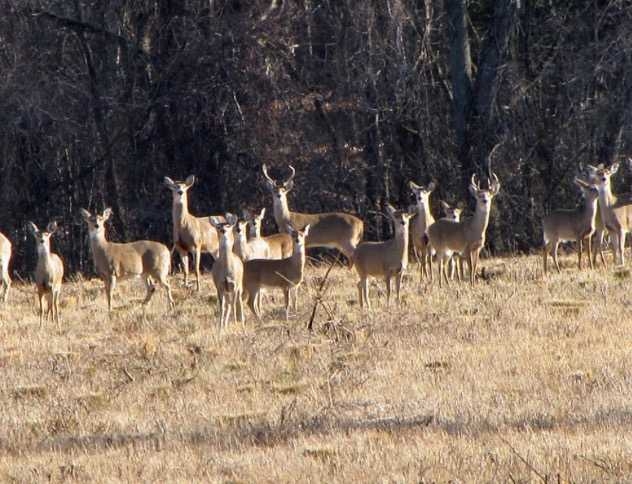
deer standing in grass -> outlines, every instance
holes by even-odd
[[[544,274],[548,270],[547,265],[549,252],[552,256],[556,267],[559,274],[558,249],[559,243],[565,241],[578,241],[578,267],[581,271],[582,254],[585,240],[586,244],[587,255],[591,269],[594,267],[592,257],[591,242],[595,229],[595,223],[598,207],[599,192],[596,187],[587,183],[579,178],[575,178],[574,183],[581,189],[584,200],[583,206],[572,209],[565,209],[555,210],[543,218],[543,264]]]
[[[201,254],[205,252],[210,253],[215,260],[218,256],[219,248],[218,234],[211,224],[208,217],[197,217],[189,213],[187,192],[195,182],[195,176],[191,175],[184,181],[174,181],[168,177],[164,177],[164,184],[172,193],[172,211],[174,247],[180,256],[182,262],[184,274],[184,283],[188,286],[189,264],[189,254],[193,253],[196,279],[196,290],[200,291],[200,268]],[[223,217],[218,218],[223,221]]]
[[[290,164],[289,168],[292,174],[284,181],[276,181],[269,176],[265,163],[262,168],[267,184],[273,195],[273,207],[274,217],[280,232],[288,233],[290,225],[297,230],[301,230],[309,224],[311,228],[309,236],[306,241],[307,247],[320,247],[335,248],[348,258],[350,268],[353,258],[353,254],[358,243],[362,240],[364,227],[363,222],[358,218],[350,214],[339,212],[309,214],[290,211],[288,206],[287,195],[292,189],[294,185],[295,170]]]
[[[290,257],[278,260],[270,259],[255,259],[245,262],[243,283],[244,289],[244,294],[247,298],[249,308],[257,318],[261,322],[261,290],[266,287],[283,289],[285,301],[285,317],[288,321],[291,303],[292,293],[294,293],[293,304],[295,313],[298,308],[297,296],[296,291],[303,280],[306,257],[306,240],[311,230],[311,225],[307,224],[302,230],[295,230],[291,224],[287,227],[293,240],[293,252]]]
[[[442,200],[440,202],[444,215],[442,219],[456,222],[460,222],[462,211],[463,213],[464,205],[461,201],[457,205],[453,206]],[[461,282],[463,275],[463,259],[459,253],[453,253],[453,254],[450,260],[450,279],[454,280],[455,271],[456,273],[458,281]]]
[[[253,214],[247,213],[243,216],[249,221],[249,231],[248,235],[249,241],[261,241],[267,245],[268,249],[268,258],[273,259],[280,259],[288,257],[292,254],[293,247],[292,243],[292,239],[290,235],[286,233],[279,233],[266,236],[261,235],[262,224],[266,209],[262,208],[258,214]]]
[[[11,285],[11,279],[9,275],[9,264],[12,254],[12,245],[8,238],[4,234],[0,233],[0,275],[1,281],[0,300],[6,303],[8,297],[8,293]]]
[[[111,309],[113,292],[116,286],[117,280],[138,277],[144,278],[147,292],[143,304],[147,304],[153,295],[156,281],[165,289],[170,307],[175,307],[168,279],[171,262],[171,255],[169,250],[164,244],[153,241],[143,240],[125,243],[118,243],[106,241],[105,230],[105,222],[112,216],[112,211],[109,207],[101,214],[93,214],[82,208],[81,214],[88,227],[91,248],[97,273],[104,282],[109,312]]]
[[[436,183],[433,181],[425,187],[416,184],[412,181],[409,181],[409,186],[415,198],[415,215],[412,221],[410,229],[412,235],[413,247],[417,259],[420,263],[420,277],[429,276],[432,280],[432,256],[430,248],[427,243],[426,232],[429,226],[434,223],[434,218],[430,209],[430,202],[429,197],[436,187]]]
[[[611,187],[611,177],[619,170],[619,164],[618,162],[607,168],[601,168],[596,171],[597,185],[599,193],[599,208],[601,215],[601,219],[611,238],[615,256],[615,263],[624,265],[624,256],[625,240],[627,233],[632,230],[632,202],[626,200],[620,201],[612,194]]]
[[[394,237],[390,240],[379,242],[361,242],[356,249],[354,259],[354,265],[360,279],[358,286],[359,300],[362,308],[365,304],[370,311],[369,288],[368,280],[369,276],[382,278],[386,283],[387,306],[390,302],[391,290],[391,280],[395,277],[395,285],[397,302],[401,303],[400,293],[403,276],[408,264],[409,238],[409,221],[415,214],[399,210],[395,210],[389,203],[386,208],[394,224]]]
[[[37,248],[38,259],[35,271],[35,281],[37,289],[39,302],[39,321],[41,327],[44,316],[44,299],[46,299],[46,321],[52,316],[53,321],[59,325],[59,300],[64,272],[64,268],[62,260],[58,255],[51,252],[50,245],[50,238],[57,231],[57,226],[56,222],[49,223],[46,230],[42,231],[32,222],[28,222],[28,226],[35,239]]]
[[[492,173],[492,180],[488,181],[489,189],[481,189],[476,176],[472,175],[469,190],[471,194],[476,200],[476,207],[474,215],[470,218],[459,222],[455,222],[448,220],[439,220],[430,226],[427,233],[430,245],[436,252],[437,259],[439,263],[439,281],[441,287],[443,279],[449,284],[447,270],[448,262],[453,253],[460,253],[466,259],[470,273],[470,284],[474,285],[480,252],[484,246],[486,231],[489,221],[492,201],[499,191],[500,183],[496,175]]]
[[[243,274],[244,270],[243,263],[239,256],[234,253],[233,247],[235,234],[234,232],[238,222],[237,218],[231,214],[226,214],[224,222],[215,217],[210,217],[210,221],[220,237],[219,246],[219,254],[212,267],[212,276],[218,294],[219,312],[219,331],[227,326],[232,313],[235,321],[240,320],[243,325],[244,319],[242,305]]]
[[[595,220],[597,216],[597,202],[599,198],[599,191],[593,186],[575,177],[575,184],[581,189],[584,200],[584,205],[573,209],[565,209],[555,210],[542,219],[542,228],[544,243],[542,250],[542,257],[544,265],[544,273],[546,274],[548,269],[547,265],[549,253],[553,258],[557,272],[561,272],[557,256],[557,252],[560,242],[578,242],[577,259],[577,266],[581,271],[582,265],[582,253],[584,249],[584,240],[586,244],[586,252],[591,270],[594,266],[593,263],[591,245],[592,236],[595,232]]]

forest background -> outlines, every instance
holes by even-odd
[[[433,200],[468,201],[466,187],[472,172],[484,176],[492,166],[503,186],[494,202],[487,244],[492,253],[527,251],[541,245],[540,217],[551,209],[578,203],[578,194],[572,183],[580,163],[609,163],[629,153],[632,95],[632,3],[628,0],[442,0],[0,0],[0,229],[15,243],[14,269],[21,275],[35,266],[34,247],[24,227],[28,219],[42,225],[55,218],[64,229],[54,242],[70,272],[92,270],[85,229],[77,216],[79,208],[114,208],[111,239],[153,238],[171,245],[171,194],[161,183],[165,175],[178,180],[195,173],[197,182],[190,196],[190,210],[199,216],[272,205],[261,178],[261,164],[268,163],[274,176],[285,176],[291,163],[298,170],[290,206],[303,211],[346,210],[357,214],[366,221],[366,238],[386,238],[391,230],[382,210],[386,201],[402,207],[412,203],[407,181],[426,183],[435,177],[440,183]],[[616,181],[621,190],[630,179],[628,167]],[[267,232],[276,230],[269,218]]]

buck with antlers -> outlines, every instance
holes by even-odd
[[[292,174],[284,181],[277,181],[270,177],[265,163],[262,169],[267,184],[273,195],[273,210],[275,220],[280,231],[288,233],[290,225],[297,230],[302,230],[307,224],[311,226],[306,243],[307,247],[320,247],[335,248],[348,258],[350,268],[353,260],[353,255],[358,243],[362,240],[364,227],[363,222],[358,218],[350,214],[338,212],[311,214],[302,213],[290,211],[288,206],[287,195],[292,189],[294,185],[295,170],[290,164],[289,168]]]
[[[558,257],[558,246],[561,241],[578,241],[578,267],[581,271],[583,244],[586,240],[587,256],[589,260],[590,267],[593,268],[593,260],[591,256],[591,239],[595,229],[595,223],[598,206],[599,192],[595,186],[587,183],[579,178],[575,178],[574,182],[581,190],[585,200],[583,206],[568,210],[556,210],[543,218],[543,265],[544,273],[547,274],[548,253],[552,255],[557,271],[560,272]]]
[[[500,183],[497,176],[492,173],[492,179],[488,181],[489,189],[482,189],[476,175],[472,175],[469,188],[470,193],[476,200],[476,207],[474,215],[468,219],[458,222],[442,219],[430,226],[427,233],[430,244],[435,251],[439,265],[440,287],[443,279],[449,284],[447,272],[448,263],[453,253],[460,253],[466,260],[470,273],[470,284],[474,284],[480,252],[484,246],[487,227],[493,198],[499,193]]]
[[[180,256],[183,266],[185,285],[188,285],[189,265],[189,254],[193,252],[196,278],[196,289],[200,291],[200,266],[201,254],[205,252],[210,253],[216,260],[219,254],[219,240],[217,232],[210,222],[208,217],[197,217],[189,213],[187,192],[195,182],[195,176],[191,175],[184,181],[175,181],[168,177],[164,177],[164,184],[172,193],[173,200],[172,205],[173,233],[174,248]],[[225,222],[224,218],[219,215],[218,221]]]

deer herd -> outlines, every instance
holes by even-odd
[[[107,241],[105,224],[113,213],[108,207],[100,214],[81,209],[81,215],[86,224],[96,272],[103,279],[109,312],[117,281],[132,277],[142,277],[146,287],[145,305],[150,301],[158,285],[163,288],[171,309],[174,305],[169,279],[172,252],[177,252],[182,262],[184,285],[189,285],[189,255],[193,256],[197,288],[200,292],[200,263],[202,252],[213,256],[212,278],[217,292],[219,329],[225,328],[231,319],[244,322],[244,301],[258,321],[262,319],[262,291],[267,288],[283,289],[286,319],[298,309],[298,289],[304,278],[307,249],[311,247],[335,248],[346,257],[349,268],[354,268],[359,278],[357,286],[360,305],[370,310],[369,277],[381,279],[385,282],[387,305],[391,296],[391,281],[395,283],[396,300],[400,301],[403,277],[408,265],[410,248],[419,263],[420,277],[433,281],[433,260],[438,266],[439,285],[449,284],[456,271],[459,281],[463,275],[463,259],[468,267],[470,285],[475,283],[480,252],[483,248],[493,200],[500,190],[499,178],[492,173],[484,189],[474,174],[468,189],[476,204],[473,216],[461,220],[462,205],[452,206],[441,200],[444,218],[434,219],[429,198],[437,186],[436,180],[424,186],[408,182],[416,203],[405,210],[386,204],[386,209],[395,229],[392,239],[376,242],[363,240],[364,222],[357,217],[345,212],[305,213],[290,211],[287,196],[294,186],[295,170],[289,165],[290,176],[284,180],[273,179],[264,163],[262,170],[266,185],[272,195],[273,214],[279,233],[262,237],[261,230],[266,208],[256,212],[243,211],[241,218],[231,213],[207,216],[194,216],[188,210],[188,192],[195,183],[195,175],[179,182],[165,176],[164,184],[172,192],[173,250],[158,242],[145,240],[123,243]],[[550,254],[559,273],[558,248],[562,241],[575,241],[578,247],[578,268],[582,268],[582,254],[585,250],[590,268],[595,266],[598,253],[605,267],[603,248],[606,234],[610,236],[616,264],[624,265],[625,235],[632,230],[632,196],[614,196],[611,189],[611,178],[618,171],[619,162],[608,167],[588,165],[581,167],[583,175],[574,179],[585,201],[576,208],[555,210],[543,218],[543,270],[547,273]],[[59,323],[59,300],[64,272],[63,259],[51,251],[50,240],[57,230],[57,224],[51,221],[43,231],[30,221],[27,226],[35,239],[38,257],[34,277],[38,293],[40,326],[45,317]],[[0,299],[6,302],[11,281],[8,268],[12,250],[11,242],[0,233]]]

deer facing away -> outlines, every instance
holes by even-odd
[[[41,327],[45,312],[47,322],[52,315],[53,321],[59,325],[59,300],[64,272],[64,266],[61,258],[56,254],[51,252],[50,243],[50,238],[57,231],[57,226],[56,222],[49,223],[46,229],[42,231],[32,222],[28,222],[29,229],[35,239],[36,243],[38,259],[34,273],[39,302],[39,321]],[[46,311],[44,311],[44,299],[46,299]]]
[[[171,309],[174,305],[168,278],[171,262],[170,250],[163,244],[158,242],[145,240],[125,243],[108,242],[105,235],[105,222],[112,216],[112,210],[108,208],[101,214],[92,214],[85,209],[81,209],[81,214],[88,227],[91,248],[97,273],[104,282],[108,305],[108,311],[111,311],[112,295],[118,280],[126,279],[132,277],[144,277],[147,292],[143,304],[147,304],[155,291],[155,281],[165,289]]]
[[[358,290],[361,307],[365,305],[371,310],[368,287],[368,280],[369,276],[382,278],[386,283],[387,306],[390,302],[391,290],[391,280],[395,277],[396,297],[399,304],[400,300],[400,293],[403,276],[408,264],[409,236],[409,221],[415,214],[394,209],[389,203],[386,208],[394,224],[394,235],[392,239],[380,242],[372,242],[366,241],[359,244],[356,250],[354,258],[354,265],[360,279],[358,283]]]
[[[288,206],[287,195],[292,189],[294,185],[295,170],[290,164],[289,168],[292,174],[284,181],[278,181],[271,178],[268,173],[267,167],[264,163],[262,170],[268,187],[271,191],[273,196],[273,207],[274,217],[280,232],[289,232],[290,225],[299,230],[303,229],[306,225],[310,225],[310,233],[306,242],[308,247],[323,247],[334,248],[340,251],[351,263],[356,246],[362,240],[364,228],[362,220],[350,214],[339,212],[309,214],[290,211]]]

